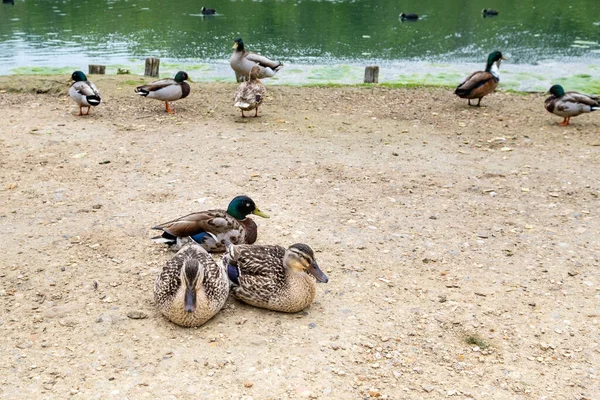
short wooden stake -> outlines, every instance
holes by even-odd
[[[88,72],[90,74],[105,74],[105,66],[103,65],[89,65]]]
[[[146,76],[157,77],[159,76],[159,69],[160,59],[158,58],[152,57],[148,57],[145,61],[145,71],[144,75]]]
[[[365,68],[364,79],[364,83],[378,83],[379,66],[373,65],[371,66],[366,66]]]

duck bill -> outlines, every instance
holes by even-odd
[[[510,60],[508,58],[502,57],[501,56],[501,60]]]
[[[237,50],[238,46],[238,43],[236,42],[234,42],[234,44],[232,48],[232,49]]]
[[[270,218],[269,216],[261,211],[257,208],[252,212],[252,213],[259,216],[263,218]]]
[[[186,289],[184,303],[184,308],[187,313],[192,313],[195,311],[196,307],[196,293],[194,289],[190,287]]]
[[[313,276],[314,276],[317,281],[323,283],[327,283],[329,278],[325,275],[316,262],[313,261],[310,266],[309,265],[308,272]]]
[[[194,79],[193,81],[188,75],[188,77],[187,81],[193,83],[195,83]]]

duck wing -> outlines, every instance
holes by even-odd
[[[146,94],[157,91],[166,87],[173,85],[178,85],[178,82],[171,78],[167,78],[153,82],[149,84],[136,87],[135,92],[142,94]]]
[[[274,69],[282,65],[282,63],[270,60],[268,58],[258,54],[250,52],[248,52],[245,56],[248,60],[256,63],[262,67],[268,67],[272,69]]]
[[[223,210],[209,210],[205,211],[193,213],[153,227],[152,229],[161,230],[171,235],[178,237],[183,237],[192,236],[204,232],[208,232],[214,235],[225,233],[233,229],[239,229],[240,225],[238,221],[229,215]]]
[[[95,96],[100,97],[100,93],[96,87],[92,82],[88,81],[80,81],[72,83],[72,86],[75,91],[83,96]]]
[[[224,264],[226,264],[230,280],[239,286],[247,293],[251,292],[253,297],[261,299],[263,301],[267,301],[276,290],[276,288],[284,286],[285,280],[285,268],[283,264],[283,258],[286,250],[283,247],[275,245],[238,245],[234,246],[229,246],[228,251],[223,258]]]
[[[462,94],[466,94],[480,87],[493,80],[494,80],[494,76],[491,73],[483,71],[476,71],[466,78],[462,83],[458,85],[454,93],[458,95]]]
[[[600,102],[598,98],[590,96],[576,92],[566,92],[565,95],[561,99],[565,101],[574,102],[576,103],[588,105],[592,107],[596,107],[600,106]]]

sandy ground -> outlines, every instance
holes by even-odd
[[[583,115],[565,128],[543,108],[543,95],[494,94],[483,100],[484,108],[469,108],[448,89],[322,88],[270,87],[262,118],[242,120],[232,101],[235,84],[194,84],[190,98],[174,103],[175,116],[165,114],[163,104],[133,95],[133,88],[142,78],[108,76],[95,79],[105,101],[87,117],[75,117],[76,107],[66,96],[65,78],[0,77],[0,222],[3,233],[0,267],[0,398],[134,399],[155,398],[242,399],[445,399],[600,399],[600,217],[600,115]],[[311,245],[330,282],[319,286],[315,303],[303,313],[283,314],[254,308],[231,299],[217,316],[199,329],[183,329],[168,322],[154,309],[152,291],[154,278],[172,253],[150,241],[152,225],[195,211],[223,207],[237,194],[249,194],[272,219],[259,219],[259,243],[288,245],[300,241]],[[146,314],[147,319],[131,319],[132,312]]]

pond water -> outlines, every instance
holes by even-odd
[[[523,90],[546,90],[553,82],[567,83],[570,89],[600,92],[600,0],[432,0],[426,1],[365,0],[182,0],[171,2],[152,0],[16,0],[0,5],[0,74],[33,73],[69,73],[76,69],[87,70],[87,64],[107,64],[107,73],[115,73],[118,68],[127,68],[133,73],[142,73],[144,57],[151,56],[161,57],[161,75],[169,75],[183,68],[197,81],[234,80],[228,64],[233,38],[243,36],[247,48],[283,62],[287,66],[270,83],[302,84],[313,83],[361,83],[364,65],[377,64],[381,67],[380,82],[418,84],[456,84],[469,72],[483,68],[488,53],[497,48],[510,58],[501,68],[501,84],[508,88]],[[416,22],[403,22],[398,18],[401,12],[416,12],[422,17]],[[501,13],[496,17],[482,18],[482,8],[495,8]],[[216,16],[201,16],[202,5],[217,9]]]

